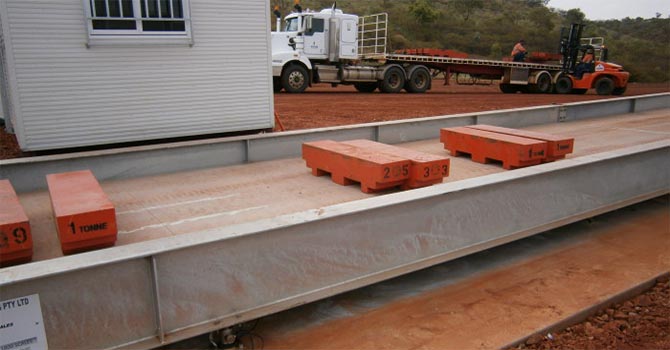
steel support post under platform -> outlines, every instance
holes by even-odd
[[[638,146],[409,191],[401,192],[203,232],[187,234],[7,268],[0,271],[0,284],[3,300],[39,293],[49,346],[53,348],[150,348],[242,322],[410,272],[670,192],[670,139]]]

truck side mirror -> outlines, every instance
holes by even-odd
[[[311,33],[312,31],[313,26],[312,21],[313,17],[309,16],[307,17],[305,17],[305,33]]]
[[[295,38],[289,38],[289,43],[288,45],[293,48],[294,52],[296,49],[296,43],[294,39]]]

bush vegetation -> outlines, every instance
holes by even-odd
[[[627,18],[619,20],[594,21],[587,19],[580,9],[560,10],[551,8],[549,0],[339,0],[336,5],[345,12],[361,15],[385,12],[389,14],[389,33],[390,49],[431,47],[458,50],[476,57],[499,59],[509,54],[513,45],[520,39],[525,38],[528,51],[558,52],[561,28],[569,27],[570,23],[585,23],[584,37],[598,36],[605,38],[605,44],[609,49],[609,60],[622,65],[631,73],[631,81],[648,82],[670,82],[670,18],[665,18],[659,13],[656,18]],[[318,10],[332,6],[334,0],[302,0],[301,7]],[[272,0],[273,5],[279,5],[281,13],[286,14],[293,8],[293,0]]]

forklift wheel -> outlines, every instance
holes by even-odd
[[[599,79],[598,79],[595,84],[595,88],[598,95],[610,95],[613,93],[614,89],[614,83],[612,79],[608,77],[603,77]]]
[[[555,84],[555,89],[556,93],[561,94],[567,94],[571,93],[573,85],[572,80],[569,76],[565,75],[561,75],[557,80]]]

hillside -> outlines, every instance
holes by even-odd
[[[497,59],[507,55],[516,41],[524,37],[530,51],[557,52],[561,28],[575,22],[586,23],[585,37],[602,35],[610,51],[610,60],[624,66],[632,75],[631,80],[642,82],[670,82],[670,18],[634,19],[628,18],[621,20],[589,21],[579,9],[562,11],[551,8],[545,0],[339,0],[336,6],[346,12],[361,15],[382,12],[389,13],[390,27],[389,37],[391,49],[418,47],[430,47],[452,49],[466,52],[474,56]],[[303,9],[320,9],[332,6],[333,0],[301,0]],[[272,5],[279,5],[283,14],[289,13],[293,5],[293,0],[272,0]]]

